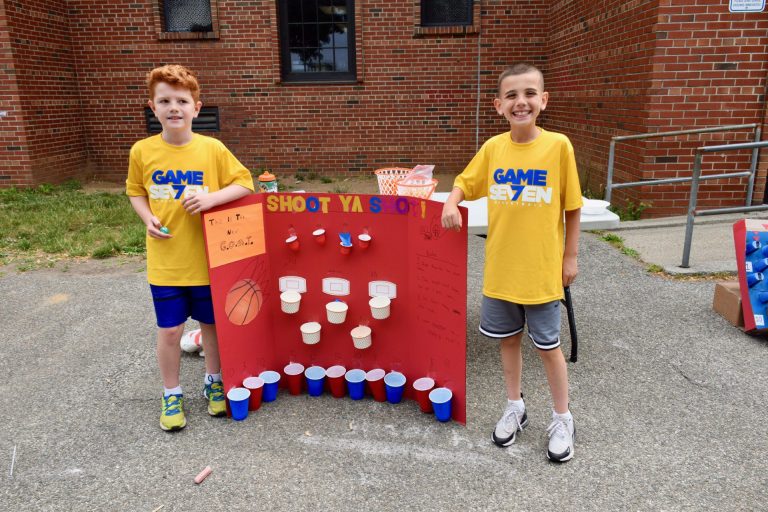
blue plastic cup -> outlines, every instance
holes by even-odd
[[[768,303],[768,292],[760,292],[756,295],[758,296],[758,300],[763,304]]]
[[[752,264],[753,271],[758,272],[762,272],[768,268],[768,258],[764,258],[756,261]]]
[[[763,246],[761,250],[761,254],[765,257],[768,257],[768,245],[764,246]],[[748,255],[750,251],[748,249]],[[759,242],[758,243],[759,245]]]
[[[347,383],[348,393],[351,399],[356,400],[363,399],[365,394],[365,371],[358,369],[353,369],[346,372],[345,379]]]
[[[446,388],[442,387],[433,389],[429,394],[429,398],[432,404],[436,419],[442,422],[446,422],[450,420],[452,416],[451,408],[452,398],[452,392]]]
[[[277,398],[279,382],[281,377],[279,373],[275,371],[268,370],[260,373],[259,377],[264,380],[262,399],[263,402],[269,402],[273,401]]]
[[[384,376],[384,380],[387,400],[389,403],[396,404],[401,402],[406,381],[405,376],[399,372],[393,371]]]
[[[757,250],[758,249],[760,249],[762,245],[760,241],[750,241],[752,242],[747,242],[746,247],[746,254],[748,255]]]
[[[747,281],[748,285],[750,288],[762,281],[763,281],[764,277],[763,273],[757,272],[755,273],[751,273],[747,275]]]
[[[326,373],[324,368],[317,366],[312,366],[304,372],[307,382],[307,388],[309,396],[320,396],[323,392],[324,382]]]
[[[250,392],[248,389],[240,387],[236,387],[229,390],[227,394],[227,398],[229,402],[230,409],[232,416],[232,420],[241,421],[247,418],[249,405]]]

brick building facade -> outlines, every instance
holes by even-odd
[[[203,105],[218,107],[220,130],[215,133],[250,169],[269,168],[281,175],[307,171],[337,175],[366,173],[383,166],[434,163],[441,172],[459,172],[486,138],[507,128],[491,106],[498,74],[508,62],[529,61],[543,68],[551,101],[541,121],[545,128],[566,133],[574,143],[584,189],[598,196],[605,186],[609,140],[613,136],[755,122],[767,129],[766,90],[768,83],[768,12],[730,13],[727,0],[644,0],[591,2],[578,0],[475,0],[469,25],[446,27],[423,27],[420,13],[425,0],[355,1],[350,22],[354,31],[354,79],[331,83],[288,82],[281,70],[280,0],[210,0],[212,25],[206,32],[167,32],[161,0],[0,0],[0,186],[25,186],[85,177],[113,181],[123,181],[130,144],[146,135],[144,74],[157,64],[182,63],[196,70],[201,79]],[[703,144],[751,141],[751,131],[741,131],[619,144],[615,175],[618,182],[691,175],[694,148]],[[646,215],[659,216],[685,213],[688,184],[635,188],[616,191],[614,202],[652,203]],[[744,180],[731,179],[708,182],[700,189],[702,206],[737,206],[745,196]],[[747,170],[748,151],[707,155],[704,169],[723,171]],[[768,160],[762,151],[754,202],[763,202]]]

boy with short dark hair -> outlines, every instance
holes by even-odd
[[[186,422],[183,406],[183,394],[180,384],[180,341],[186,320],[190,316],[200,323],[205,356],[206,374],[203,394],[208,401],[208,413],[213,416],[222,416],[226,414],[218,347],[200,213],[218,205],[243,197],[255,190],[251,174],[219,140],[193,133],[192,120],[198,116],[201,107],[199,82],[191,70],[179,65],[166,65],[153,70],[146,76],[149,95],[148,105],[162,125],[162,133],[136,142],[131,150],[126,190],[133,208],[147,227],[147,271],[159,329],[157,339],[157,357],[164,388],[160,425],[163,430],[172,431],[185,428]]]
[[[528,334],[542,359],[554,404],[552,421],[547,430],[549,437],[547,456],[551,461],[566,462],[574,456],[575,423],[569,409],[567,368],[560,346],[560,300],[563,296],[563,287],[572,284],[578,272],[577,258],[582,200],[573,149],[566,136],[541,129],[534,123],[549,101],[542,73],[533,66],[521,63],[509,67],[498,78],[498,97],[493,100],[496,111],[508,121],[511,131],[489,138],[455,182],[443,209],[442,223],[445,228],[460,229],[462,220],[457,206],[461,201],[488,197],[489,229],[487,239],[480,330],[484,335],[501,340],[500,349],[508,400],[507,406],[492,435],[494,444],[505,447],[514,443],[517,433],[527,426],[528,419],[521,389],[522,356],[521,345],[523,327],[527,322]]]

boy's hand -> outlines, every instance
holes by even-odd
[[[167,239],[172,238],[172,235],[163,232],[159,229],[163,226],[161,222],[156,216],[152,216],[149,223],[147,223],[147,232],[150,237],[154,238],[163,239]]]
[[[575,256],[564,256],[563,261],[562,276],[563,286],[565,287],[569,286],[574,282],[576,277],[578,273],[578,267],[577,260]]]
[[[462,225],[462,218],[457,205],[448,202],[447,201],[442,210],[441,220],[443,228],[448,229],[453,229],[460,232]]]
[[[189,214],[194,214],[206,211],[208,210],[217,204],[211,194],[200,194],[192,193],[187,195],[186,194],[182,201],[182,205]]]

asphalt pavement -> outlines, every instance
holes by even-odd
[[[561,466],[546,461],[546,428],[550,419],[550,396],[541,364],[531,345],[525,343],[523,385],[531,424],[508,450],[493,446],[489,436],[504,407],[505,399],[497,346],[477,334],[484,239],[469,237],[467,337],[467,425],[437,422],[411,402],[395,405],[281,393],[276,402],[265,405],[242,422],[208,417],[203,398],[197,395],[204,369],[202,357],[184,353],[181,384],[186,388],[187,428],[173,435],[159,430],[160,384],[154,354],[153,312],[141,262],[87,262],[22,273],[5,271],[0,277],[0,361],[4,376],[0,388],[0,509],[12,511],[116,511],[357,510],[388,511],[429,510],[692,510],[765,510],[768,497],[766,414],[768,341],[742,333],[712,311],[714,281],[681,279],[649,273],[643,263],[622,254],[594,234],[583,233],[580,246],[580,275],[572,290],[579,340],[579,362],[569,364],[572,409],[578,431],[575,459]],[[652,250],[667,243],[662,235],[640,247],[656,228],[637,227],[615,231],[649,263],[664,264]],[[707,262],[707,244],[692,251],[692,267]],[[207,465],[214,471],[201,485],[194,485],[193,477]],[[568,354],[571,343],[563,321],[563,350]],[[702,224],[694,231],[694,242],[707,238]]]

